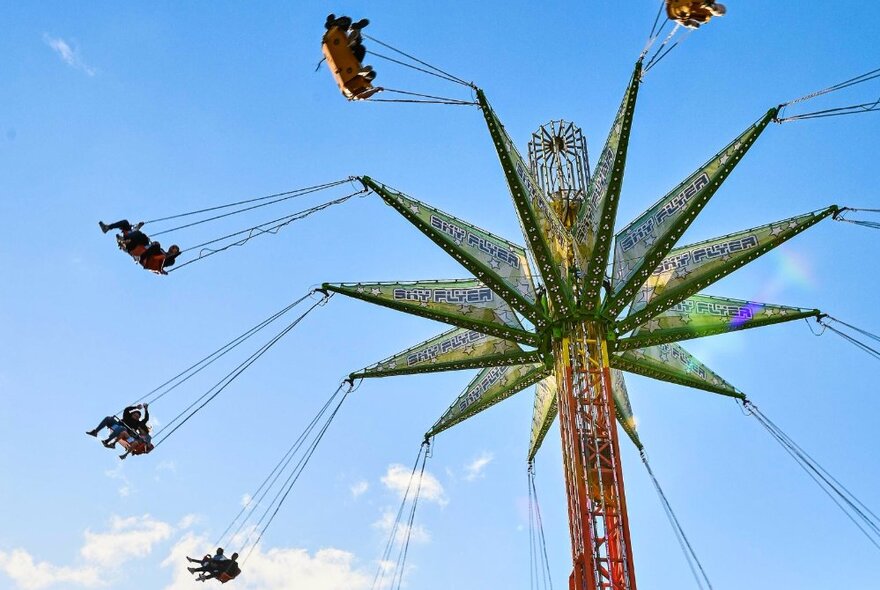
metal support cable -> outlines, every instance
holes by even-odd
[[[377,590],[383,587],[383,583],[385,575],[385,571],[396,539],[397,533],[415,476],[420,461],[423,461],[423,453],[427,454],[427,443],[421,443],[418,454],[411,471],[411,475],[406,488],[394,522],[390,530],[388,539],[381,558],[371,586],[371,590]]]
[[[876,341],[880,342],[880,335],[874,334],[850,324],[836,318],[829,316],[828,315],[827,319],[833,321],[849,328]]]
[[[205,357],[155,388],[128,406],[132,406],[140,402],[151,404],[162,398],[166,395],[234,349],[295,307],[317,291],[313,290],[267,318]],[[164,392],[160,390],[170,385]]]
[[[863,220],[854,220],[842,218],[836,218],[837,221],[845,222],[866,227],[873,229],[880,229],[880,222],[876,222]]]
[[[171,430],[155,443],[154,447],[156,448],[173,434],[177,430],[216,397],[275,344],[295,327],[312,311],[317,307],[324,304],[332,297],[331,293],[315,303],[264,345],[229,373],[216,384],[176,416],[172,420],[156,433],[157,437],[168,429],[174,423],[180,421]]]
[[[428,70],[382,54],[372,51],[368,51],[368,54],[414,70],[434,76],[444,80],[456,83],[460,83],[460,81],[454,78]]]
[[[697,586],[702,590],[705,588],[712,590],[712,585],[702,565],[684,531],[653,471],[648,460],[646,452],[641,449],[640,454],[641,458],[656,490],[660,499],[667,517],[673,529],[679,544],[684,554]]]
[[[296,465],[283,486],[257,524],[255,530],[260,532],[251,546],[243,562],[246,562],[279,512],[281,507],[289,495],[297,481],[312,457],[315,451],[348,395],[355,389],[353,382],[348,381],[349,386],[309,446],[305,454]],[[262,529],[258,528],[274,504],[274,510]]]
[[[880,77],[880,68],[879,68],[845,81],[814,92],[793,100],[787,102],[780,105],[782,107],[801,102],[807,101],[817,97],[868,81]]]
[[[528,475],[529,485],[528,483],[529,501],[528,507],[529,517],[529,558],[530,590],[538,590],[537,579],[538,564],[535,535],[533,499],[531,483],[532,475],[532,465],[530,461]]]
[[[237,246],[242,246],[256,236],[268,234],[276,234],[284,227],[294,222],[305,218],[315,213],[336,205],[344,203],[355,196],[368,194],[367,190],[363,189],[344,196],[289,215],[214,239],[181,251],[183,253],[197,249],[201,249],[198,256],[169,270],[168,274],[177,271],[195,262]],[[224,246],[214,249],[205,247],[244,234],[248,234],[243,238]]]
[[[745,399],[742,403],[746,414],[754,417],[796,462],[845,515],[876,548],[880,550],[880,519],[869,508],[798,445],[750,401]]]
[[[253,509],[256,509],[291,461],[296,452],[301,448],[305,440],[313,430],[320,419],[327,411],[347,382],[343,381],[293,443],[255,491],[250,495],[248,500],[217,540],[215,545],[222,546],[228,534],[243,515],[248,511],[253,515]],[[249,518],[244,518],[228,540],[231,542],[239,535]]]
[[[277,193],[255,198],[248,199],[226,204],[173,215],[155,219],[144,222],[146,224],[151,224],[223,209],[231,207],[274,199],[276,200],[240,210],[194,223],[162,231],[151,235],[161,235],[175,230],[235,214],[255,208],[272,204],[289,199],[334,187],[349,181],[351,179],[345,179],[328,183]]]
[[[774,122],[783,123],[800,120],[805,120],[823,118],[880,111],[880,98],[877,101],[842,107],[827,109],[786,117],[777,117]]]
[[[468,101],[443,97],[388,88],[383,88],[384,92],[419,97],[427,100],[415,99],[379,99],[373,98],[367,99],[371,102],[386,102],[409,103],[444,104],[459,106],[463,106],[478,105],[473,101]]]
[[[680,23],[676,23],[672,30],[663,41],[643,68],[642,73],[643,77],[676,47],[682,43],[689,37],[693,30],[689,30],[678,40],[677,40],[668,47],[666,47],[681,27]]]
[[[657,38],[668,20],[669,19],[665,19],[661,24],[660,29],[657,28],[664,10],[665,6],[665,0],[660,0],[658,9],[651,31],[649,35],[649,41]]]
[[[375,42],[393,51],[410,59],[435,71],[445,76],[452,81],[465,86],[473,87],[473,84],[467,82],[439,68],[421,60],[396,48],[369,35],[363,34],[363,37]]]
[[[546,540],[544,533],[543,524],[535,483],[534,463],[529,464],[529,502],[530,524],[530,544],[532,545],[534,577],[535,581],[542,580],[544,590],[552,590],[553,586],[550,571]],[[534,584],[533,589],[540,584]]]
[[[817,321],[823,328],[831,331],[865,352],[874,358],[880,361],[880,350],[867,344],[831,325],[822,321],[822,318],[818,318]],[[828,319],[845,326],[859,333],[876,341],[880,342],[880,336],[871,333],[851,325],[829,317]]]
[[[397,577],[397,583],[396,590],[400,590],[402,583],[407,556],[414,524],[415,515],[421,490],[426,463],[428,456],[427,450],[423,455],[416,489],[410,511],[408,521],[406,526],[404,542],[398,556],[397,568],[395,573]],[[395,589],[393,577],[391,587]],[[428,446],[429,442],[425,442],[422,446]]]

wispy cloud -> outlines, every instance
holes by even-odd
[[[366,480],[361,480],[351,485],[350,490],[353,498],[357,498],[364,494],[369,488],[369,484]]]
[[[406,539],[408,535],[411,542],[420,543],[428,543],[431,539],[430,533],[424,526],[417,524],[413,524],[410,531],[410,525],[404,522],[398,522],[394,540],[394,544],[402,544]],[[371,525],[386,534],[390,534],[394,526],[396,514],[393,510],[386,510],[382,514],[379,520]]]
[[[84,62],[79,52],[78,48],[72,47],[70,43],[59,37],[53,37],[47,33],[44,33],[43,38],[44,42],[57,54],[62,61],[71,67],[82,71],[89,76],[95,76],[96,70]]]
[[[124,473],[124,466],[122,462],[119,462],[113,469],[105,470],[104,474],[109,478],[120,481],[120,485],[117,491],[120,497],[128,497],[135,490],[134,487]]]
[[[388,467],[385,475],[381,477],[381,482],[390,490],[396,492],[399,497],[403,498],[406,493],[407,489],[410,485],[411,471],[402,465],[398,464],[393,464]],[[420,493],[420,499],[437,503],[441,506],[445,506],[448,502],[444,489],[437,478],[429,472],[425,471],[422,477]],[[414,494],[417,482],[413,480],[410,495]]]
[[[484,470],[493,461],[494,455],[490,452],[484,451],[481,455],[465,466],[465,474],[464,479],[467,481],[473,481],[484,476]]]

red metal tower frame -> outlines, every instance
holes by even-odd
[[[574,568],[569,581],[569,590],[636,590],[636,586],[615,416],[607,349],[600,326],[591,322],[579,322],[571,327],[567,336],[556,343],[558,402],[564,466],[568,499],[569,520]]]

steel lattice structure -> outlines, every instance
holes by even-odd
[[[616,422],[640,450],[641,446],[621,371],[629,372],[740,399],[745,395],[685,350],[680,341],[821,315],[818,310],[739,300],[701,293],[707,287],[839,210],[836,205],[703,242],[678,247],[680,237],[778,113],[771,109],[632,222],[615,232],[616,212],[623,182],[627,151],[642,73],[641,59],[636,66],[591,177],[582,133],[570,123],[553,122],[535,133],[529,146],[531,166],[524,161],[481,90],[476,94],[510,190],[526,246],[520,246],[364,176],[359,180],[473,274],[473,278],[439,281],[324,284],[326,289],[397,310],[450,324],[454,328],[353,374],[354,379],[479,368],[476,377],[427,433],[431,437],[533,385],[537,384],[528,459],[531,463],[557,415],[561,430],[574,569],[570,579],[571,590],[634,590],[636,586]]]

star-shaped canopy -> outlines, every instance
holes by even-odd
[[[703,294],[705,288],[839,210],[834,206],[694,244],[677,246],[679,239],[778,112],[771,109],[638,217],[615,233],[616,211],[623,183],[627,149],[642,73],[641,60],[636,66],[576,216],[564,223],[481,91],[476,93],[515,204],[525,243],[524,248],[364,176],[360,180],[469,271],[475,278],[439,281],[324,284],[324,288],[398,310],[447,323],[454,328],[351,375],[360,378],[479,368],[478,374],[426,434],[431,437],[535,384],[536,390],[528,459],[533,458],[557,414],[555,362],[552,344],[568,323],[591,319],[604,327],[612,371],[612,390],[619,423],[636,446],[641,448],[622,372],[628,372],[741,399],[743,394],[679,345],[680,341],[821,315],[819,310],[754,302]]]

